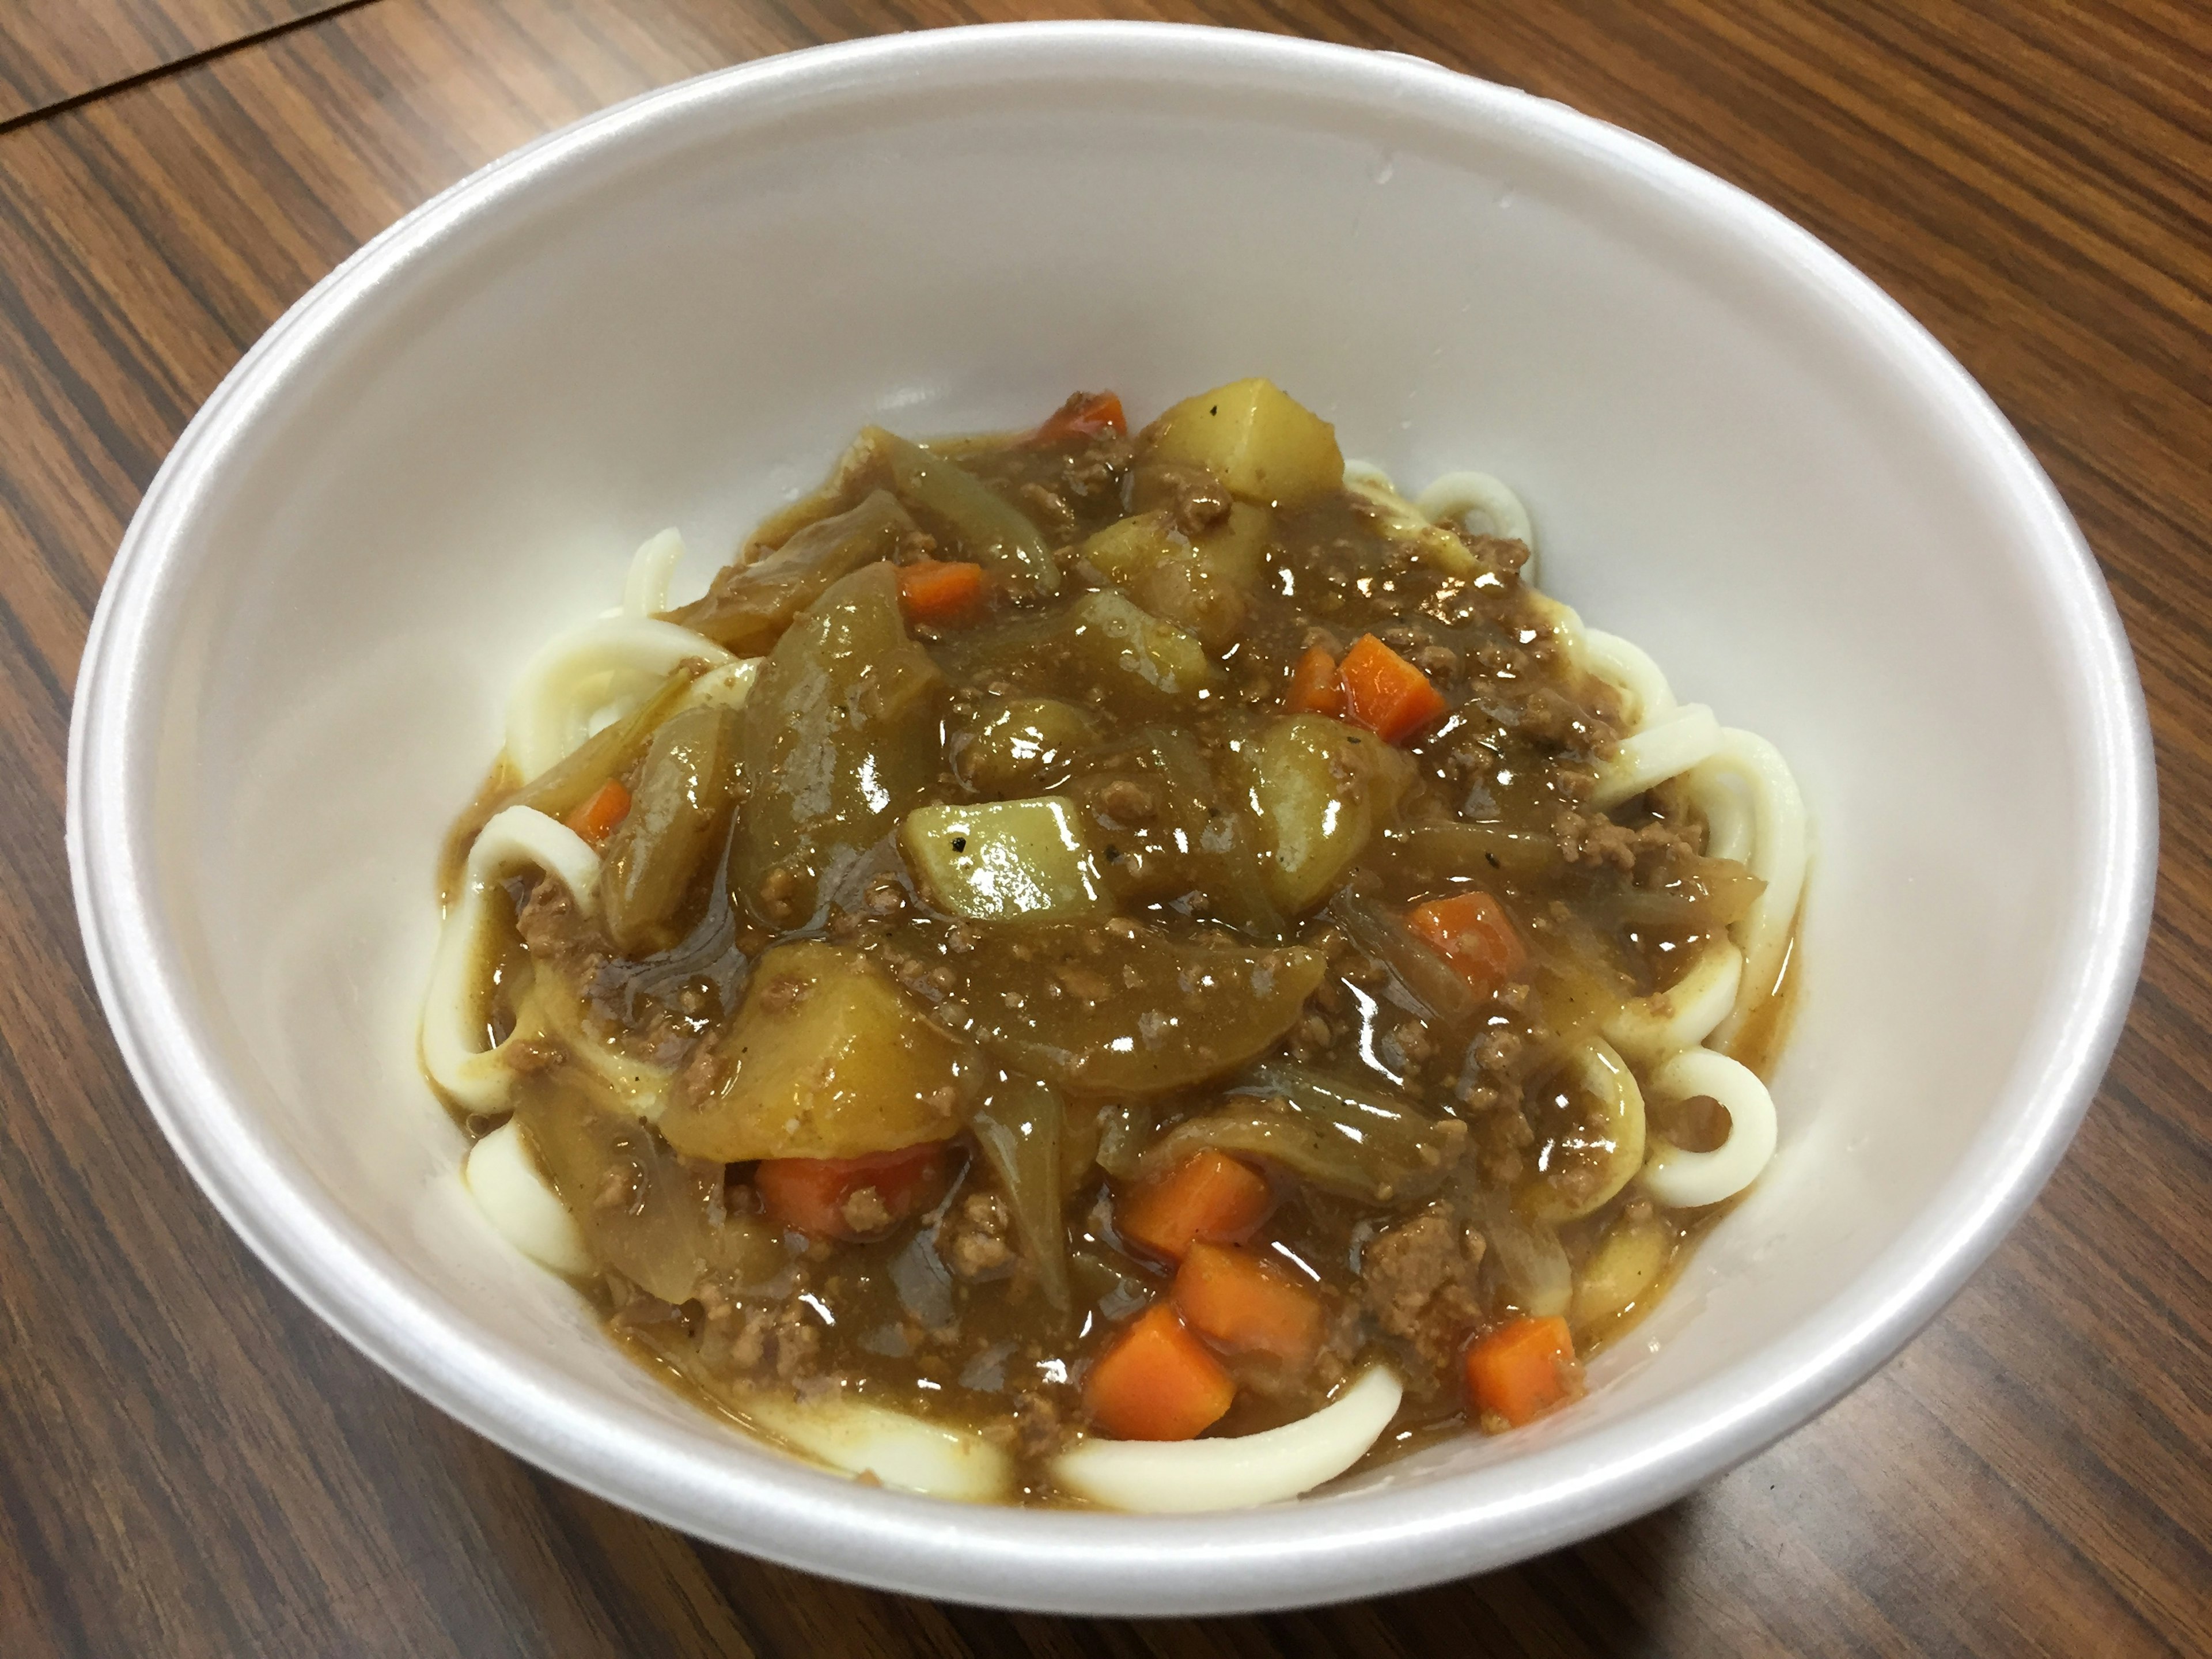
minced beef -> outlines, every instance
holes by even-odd
[[[796,1302],[760,1306],[721,1302],[708,1310],[710,1333],[727,1341],[721,1355],[730,1370],[757,1379],[792,1384],[813,1372],[823,1331],[805,1306]],[[712,1346],[702,1350],[711,1356]]]
[[[1376,1237],[1364,1246],[1360,1260],[1361,1303],[1385,1334],[1406,1341],[1433,1370],[1441,1372],[1484,1316],[1474,1278],[1485,1248],[1480,1235],[1458,1224],[1446,1209],[1432,1207]]]
[[[517,931],[534,964],[550,968],[564,981],[579,987],[588,986],[611,954],[611,947],[595,924],[578,909],[565,884],[548,876],[537,880],[516,915]]]
[[[1000,1277],[1012,1269],[1015,1253],[1008,1238],[1012,1218],[1005,1200],[995,1192],[970,1194],[941,1227],[938,1242],[939,1253],[948,1267],[963,1279],[978,1280]]]

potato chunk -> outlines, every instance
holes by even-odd
[[[1297,915],[1318,902],[1352,863],[1396,806],[1411,781],[1411,764],[1403,755],[1373,735],[1321,715],[1301,714],[1275,721],[1245,755],[1250,799],[1269,860],[1266,882],[1274,902],[1287,915]]]
[[[901,843],[910,866],[922,878],[939,908],[972,920],[998,921],[1029,916],[1068,918],[1098,913],[1107,907],[1103,883],[1072,802],[1056,795],[1022,800],[919,809],[908,814],[901,829]]]
[[[1096,533],[1083,544],[1079,555],[1109,580],[1124,589],[1144,611],[1194,632],[1210,652],[1219,653],[1235,641],[1241,632],[1254,587],[1260,578],[1272,516],[1266,509],[1239,501],[1231,507],[1226,521],[1193,538],[1179,530],[1173,512],[1160,510],[1133,515]]]
[[[716,1043],[719,1080],[681,1090],[659,1122],[662,1134],[680,1153],[729,1163],[770,1158],[848,1158],[951,1137],[971,1083],[962,1048],[930,1021],[923,1006],[859,952],[817,940],[778,945],[762,957],[738,1015]]]
[[[1284,505],[1303,501],[1341,487],[1345,464],[1332,427],[1265,379],[1236,382],[1176,404],[1160,416],[1139,437],[1139,453],[1148,459],[1200,465],[1212,468],[1237,496],[1265,505]]]

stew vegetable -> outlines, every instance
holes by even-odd
[[[1347,470],[1332,427],[1264,380],[1190,398],[1132,434],[1115,396],[1079,394],[1030,432],[923,445],[866,428],[820,491],[773,517],[696,602],[604,624],[535,695],[569,698],[581,740],[533,777],[504,760],[452,839],[447,942],[423,1029],[427,1068],[476,1138],[470,1183],[508,1237],[574,1278],[616,1338],[711,1407],[822,1459],[924,1491],[1036,1502],[1118,1501],[1109,1443],[1259,1440],[1289,1489],[1455,1432],[1514,1430],[1576,1398],[1584,1358],[1651,1305],[1706,1220],[1755,1174],[1774,1138],[1761,1073],[1779,1039],[1802,848],[1777,841],[1796,798],[1771,750],[1674,702],[1640,652],[1589,629],[1524,580],[1529,546],[1401,498],[1370,469]],[[507,1194],[535,1181],[550,1195],[520,1221]]]

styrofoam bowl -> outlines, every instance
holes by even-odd
[[[362,1350],[425,1397],[545,1469],[694,1534],[798,1565],[901,1589],[1011,1606],[1128,1613],[1273,1607],[1383,1591],[1501,1565],[1666,1503],[1806,1419],[1879,1365],[1954,1291],[2039,1189],[2091,1097],[2123,1018],[2148,919],[2156,823],[2140,688],[2108,595],[2070,518],[2025,447],[1967,374],[1873,284],[1776,213],[1649,143],[1554,105],[1407,58],[1216,31],[1089,23],[952,31],[811,51],[688,82],[583,121],[477,173],[379,237],[292,308],[216,392],[167,458],[118,552],[83,659],[70,754],[70,848],[87,950],[118,1040],[155,1117],[208,1194],[276,1274]],[[1654,653],[1682,695],[1773,739],[1796,765],[1816,828],[1797,1030],[1775,1080],[1782,1138],[1772,1166],[1636,1337],[1599,1358],[1587,1401],[1521,1433],[1443,1444],[1297,1504],[1187,1519],[957,1506],[843,1481],[720,1428],[617,1353],[576,1296],[489,1232],[455,1176],[464,1143],[420,1080],[412,1031],[435,931],[435,849],[498,744],[504,690],[537,644],[616,601],[629,551],[670,522],[690,540],[696,586],[759,515],[811,483],[864,421],[922,434],[1026,423],[1074,386],[1120,388],[1139,419],[1187,392],[1254,373],[1275,378],[1408,484],[1466,465],[1507,477],[1533,507],[1552,591]]]

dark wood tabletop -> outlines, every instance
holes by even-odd
[[[1473,3],[1473,0],[1137,0],[1106,6],[991,0],[0,0],[0,1651],[9,1655],[950,1655],[2212,1654],[2212,9],[2197,1]],[[635,92],[758,55],[869,33],[1014,17],[1088,14],[1210,21],[1405,51],[1547,95],[1650,137],[1778,205],[1873,275],[1981,379],[2056,479],[2103,564],[2138,655],[2157,740],[2164,810],[2162,878],[2144,979],[2112,1072],[2072,1150],[2025,1221],[1959,1298],[1901,1357],[1822,1419],[1675,1506],[1577,1547],[1425,1592],[1272,1618],[1147,1622],[1070,1620],[932,1604],[820,1580],[699,1544],[591,1498],[498,1451],[388,1381],[279,1287],[201,1199],[143,1111],[89,988],[63,857],[64,760],[73,676],[105,569],[143,490],[192,412],[255,337],[333,264],[410,206],[519,143]]]

